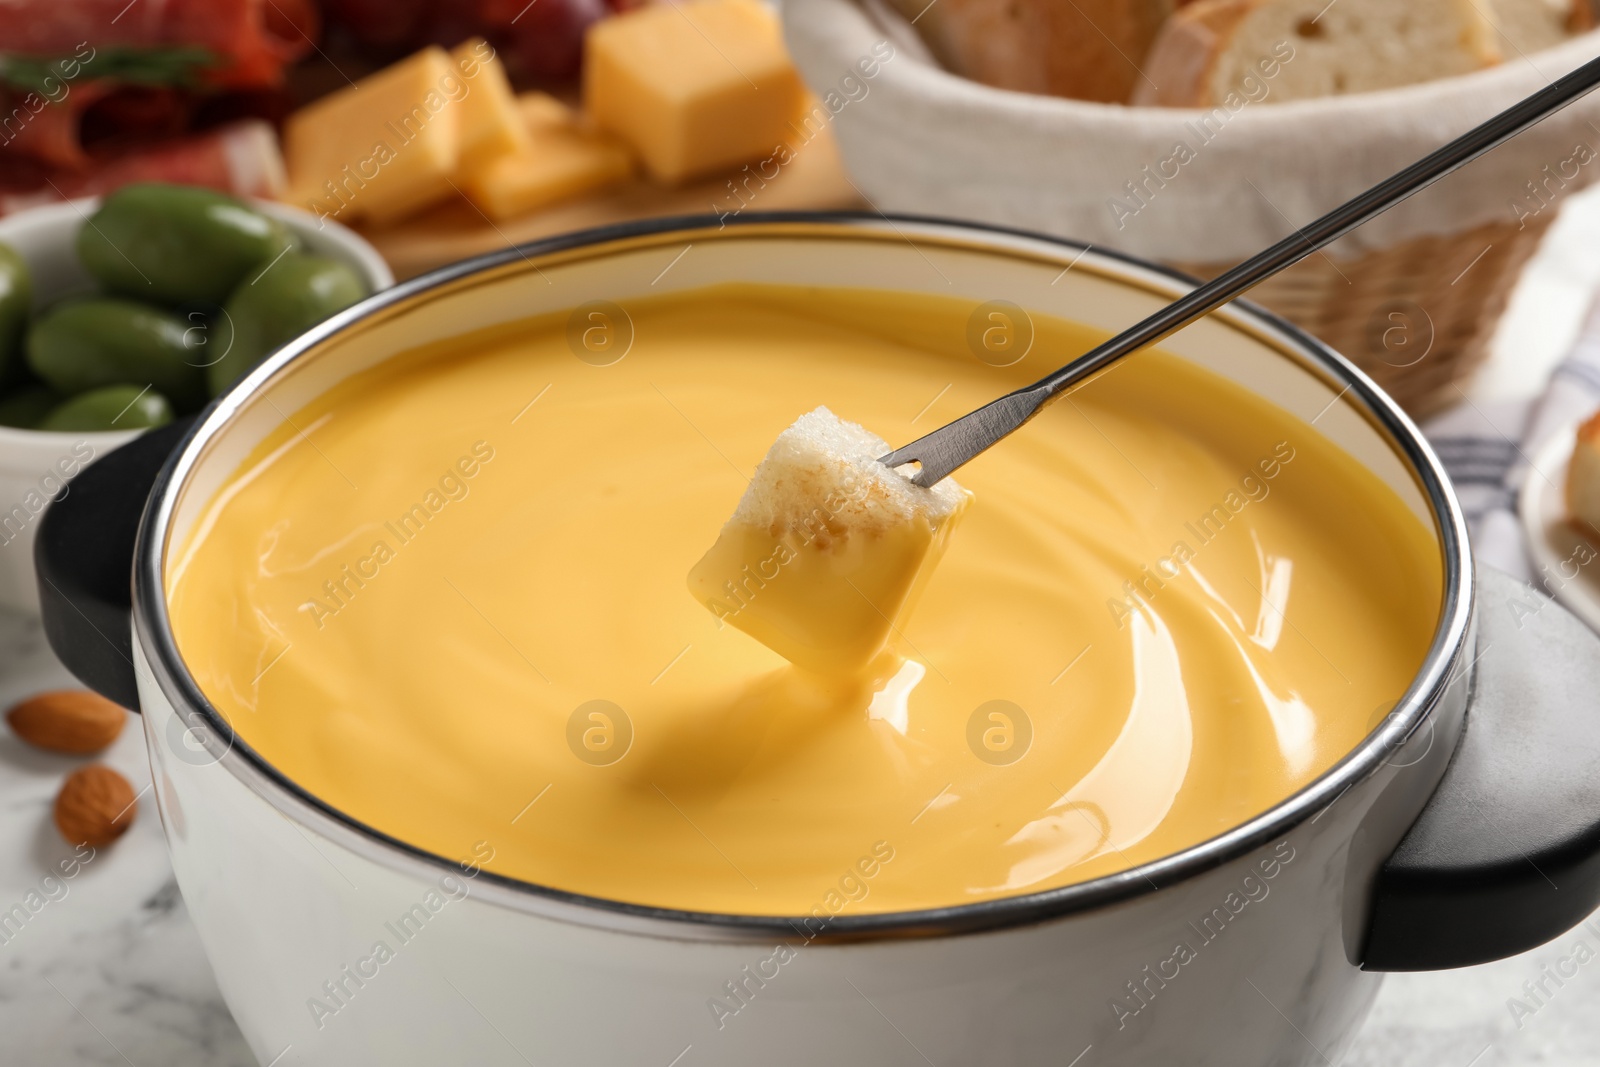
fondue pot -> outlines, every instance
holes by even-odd
[[[1600,899],[1600,641],[1543,595],[1471,560],[1462,513],[1438,461],[1410,419],[1349,362],[1281,319],[1238,303],[1175,335],[1163,346],[1298,415],[1387,483],[1435,534],[1444,596],[1430,651],[1392,707],[1346,709],[1371,726],[1365,739],[1306,788],[1245,823],[1157,862],[1065,888],[913,913],[855,911],[847,870],[806,915],[752,916],[673,910],[589,897],[493,874],[494,826],[473,856],[431,855],[351,818],[286,778],[220,716],[184,666],[165,604],[165,571],[208,501],[255,445],[325,390],[403,351],[527,317],[601,304],[622,314],[631,298],[734,281],[925,292],[1025,308],[1114,333],[1188,290],[1191,280],[1108,252],[1019,232],[926,219],[855,215],[744,215],[647,222],[551,239],[452,266],[370,297],[279,351],[189,425],[152,432],[89,468],[44,519],[37,552],[45,625],[56,652],[88,685],[142,712],[157,800],[178,881],[232,1014],[262,1064],[871,1065],[1310,1065],[1337,1061],[1372,1003],[1384,972],[1472,965],[1529,949],[1574,926]]]

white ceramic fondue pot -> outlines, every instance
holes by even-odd
[[[1351,708],[1374,726],[1367,738],[1307,788],[1246,823],[1156,863],[1061,889],[911,914],[853,911],[851,871],[818,890],[808,915],[753,917],[670,910],[564,892],[492,874],[493,828],[471,856],[432,856],[348,817],[286,778],[228,726],[197,687],[176,647],[164,597],[164,570],[207,502],[255,445],[313,397],[404,350],[534,315],[733,281],[932,292],[982,302],[1001,300],[1115,333],[1190,287],[1189,280],[1131,260],[1028,234],[926,219],[855,216],[752,216],[657,221],[551,239],[446,268],[365,300],[278,352],[190,425],[155,432],[98,462],[46,516],[38,549],[47,632],[62,659],[95,689],[142,710],[158,801],[178,880],[229,1007],[262,1064],[682,1065],[1025,1067],[1176,1064],[1239,1067],[1336,1063],[1389,971],[1457,967],[1524,951],[1567,930],[1600,903],[1600,642],[1561,609],[1497,572],[1473,568],[1460,509],[1434,455],[1409,419],[1348,362],[1285,322],[1237,304],[1174,336],[1164,346],[1295,413],[1388,483],[1435,533],[1445,595],[1430,653],[1392,709]],[[893,851],[898,828],[884,826],[881,847]]]

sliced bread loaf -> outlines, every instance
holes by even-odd
[[[1591,0],[1493,0],[1494,19],[1501,34],[1508,59],[1521,54],[1530,54],[1554,46],[1573,34],[1586,31],[1595,25],[1595,15]]]
[[[1471,72],[1501,62],[1502,54],[1490,15],[1473,0],[1299,0],[1198,0],[1178,10],[1159,34],[1144,66],[1149,80],[1134,85],[1133,104],[1180,107],[1212,107],[1238,92],[1251,99],[1293,100],[1385,89]],[[1267,92],[1245,89],[1265,83]]]
[[[896,8],[914,23],[931,50],[948,69],[967,78],[1001,88],[1104,102],[1126,103],[1141,75],[1138,65],[1177,5],[1175,0],[939,0],[891,0]]]

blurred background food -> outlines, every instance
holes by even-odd
[[[772,8],[758,0],[181,0],[130,6],[123,0],[59,0],[0,5],[0,214],[146,180],[201,185],[236,194],[274,196],[364,227],[403,276],[507,242],[649,214],[767,209],[861,206],[862,195],[840,167],[830,127],[843,77],[866,93],[874,76],[845,68],[810,97],[792,66]],[[1212,107],[1272,62],[1270,102],[1370,91],[1469,73],[1545,49],[1595,25],[1591,0],[1084,0],[874,0],[864,6],[893,7],[939,65],[963,78],[1019,92],[1113,104]]]
[[[1162,27],[1178,8],[1177,0],[1080,0],[1075,4],[1050,0],[941,0],[931,5],[925,0],[892,0],[896,9],[915,25],[932,51],[948,69],[971,79],[1002,88],[1102,102],[1127,102],[1139,79],[1138,66],[1123,57],[1144,57]]]
[[[1466,73],[1547,48],[1593,27],[1596,18],[1590,0],[1339,0],[1134,0],[938,0],[890,0],[895,8],[914,25],[931,52],[952,72],[992,86],[1091,101],[1182,107],[1209,106],[1232,90],[1262,56],[1271,55],[1278,42],[1290,42],[1307,57],[1274,97],[1277,101],[1376,90]]]
[[[117,189],[84,215],[76,231],[75,256],[95,288],[50,301],[33,282],[27,261],[12,248],[0,243],[0,426],[58,432],[108,432],[151,428],[196,411],[272,351],[368,293],[367,283],[350,264],[301,249],[301,240],[281,220],[227,194],[199,187],[160,183],[138,183]]]
[[[679,5],[646,5],[640,0],[186,0],[126,8],[126,0],[0,4],[0,214],[151,180],[202,186],[242,196],[269,196],[364,229],[403,277],[472,254],[550,233],[650,214],[738,213],[760,196],[762,209],[853,207],[858,198],[841,171],[826,129],[801,124],[804,91],[786,53],[775,14],[759,0],[695,0]],[[811,146],[806,160],[773,158],[798,140]]]
[[[1410,98],[1378,115],[1363,105],[1377,91],[1460,82],[1540,56],[1596,25],[1589,0],[793,0],[787,42],[775,8],[763,0],[184,0],[128,5],[126,0],[15,1],[0,6],[0,214],[150,182],[203,187],[237,197],[269,197],[360,230],[401,278],[514,243],[639,217],[699,213],[726,220],[749,210],[862,208],[956,215],[1080,238],[1208,274],[1413,158],[1459,126],[1509,103],[1524,87]],[[1534,180],[1511,221],[1467,216],[1406,228],[1406,210],[1276,281],[1257,297],[1350,354],[1416,410],[1429,410],[1476,363],[1520,266],[1555,213],[1542,210],[1555,193],[1588,183],[1587,160],[1538,147],[1534,135],[1516,146]],[[1395,309],[1425,308],[1434,358],[1415,370],[1383,352]],[[240,297],[239,358],[246,366],[314,315],[305,309],[274,326]],[[1260,113],[1314,99],[1333,109],[1285,134]],[[1349,159],[1334,165],[1292,145],[1316,128]],[[19,349],[15,318],[0,287],[0,352]],[[281,273],[311,287],[316,267],[290,257]],[[207,322],[236,298],[211,292]],[[834,31],[859,14],[871,32]]]
[[[179,0],[125,10],[127,0],[55,0],[49,3],[0,4],[0,211],[103,191],[134,180],[170,180],[253,193],[270,190],[276,182],[270,128],[246,120],[279,118],[292,103],[286,95],[285,66],[312,53],[322,20],[311,0]]]
[[[1274,98],[1283,101],[1380,90],[1472,72],[1547,49],[1593,26],[1595,16],[1588,0],[1495,0],[1486,6],[1475,0],[1353,0],[1336,10],[1305,0],[1201,0],[1188,5],[1166,22],[1149,50],[1146,68],[1149,78],[1135,84],[1132,103],[1182,107],[1214,105],[1251,73],[1259,58],[1284,42],[1300,53],[1297,64],[1284,74]]]
[[[1215,276],[1600,52],[1592,0],[998,0],[806,0],[783,5],[787,44],[808,84],[820,91],[880,39],[895,42],[897,57],[871,86],[871,102],[840,109],[831,124],[851,179],[872,207],[887,212],[951,216],[1052,234],[1135,255],[1200,277]],[[1250,298],[1311,331],[1374,377],[1415,415],[1450,408],[1487,355],[1515,284],[1564,202],[1600,175],[1600,100],[1585,100],[1253,291]]]

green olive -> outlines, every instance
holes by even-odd
[[[27,264],[10,245],[0,244],[0,382],[11,380],[23,364],[23,344],[32,297],[31,275]]]
[[[62,402],[63,398],[59,393],[45,386],[29,383],[0,398],[0,426],[28,429],[33,428]]]
[[[95,279],[110,292],[168,305],[194,301],[220,304],[239,283],[264,267],[294,242],[286,226],[236,199],[208,189],[153,183],[127,185],[108,196],[78,232],[77,249],[80,260]]]
[[[240,285],[228,299],[209,344],[220,347],[221,356],[206,369],[211,395],[218,395],[270,353],[338,311],[368,295],[364,282],[351,267],[333,260],[291,251],[259,276]]]
[[[199,407],[205,397],[205,373],[201,366],[203,330],[171,313],[130,300],[115,298],[88,298],[61,303],[36,320],[27,336],[28,363],[36,374],[47,384],[68,395],[117,383],[151,387],[186,412]]]
[[[164,397],[147,386],[117,384],[90,390],[64,401],[39,422],[35,428],[42,431],[67,432],[97,432],[152,428],[167,424],[173,420],[173,409]]]

